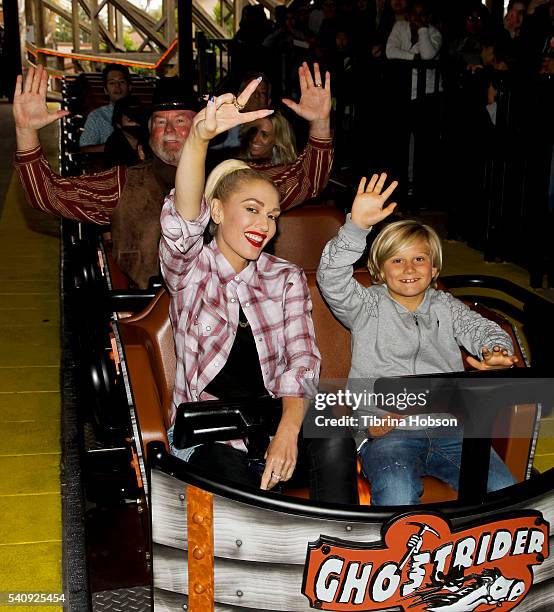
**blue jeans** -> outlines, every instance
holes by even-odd
[[[363,471],[371,484],[371,505],[411,505],[418,504],[423,491],[422,477],[427,475],[435,477],[457,490],[458,486],[463,438],[462,430],[453,430],[453,437],[430,437],[428,430],[410,431],[402,431],[396,430],[382,437],[371,440],[364,444],[360,450],[360,455]],[[496,452],[492,449],[487,488],[488,492],[502,489],[515,483],[514,477]]]

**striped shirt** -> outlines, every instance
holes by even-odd
[[[199,217],[192,221],[184,221],[175,210],[172,193],[166,200],[161,215],[162,237],[160,244],[161,270],[171,295],[170,315],[174,331],[177,363],[171,422],[175,419],[175,407],[182,402],[208,398],[202,392],[224,366],[230,353],[238,325],[240,304],[247,318],[256,342],[265,388],[274,397],[303,397],[310,394],[303,383],[310,387],[319,378],[320,354],[317,348],[311,314],[312,304],[304,273],[298,266],[264,253],[239,273],[232,268],[213,240],[208,246],[203,243],[203,233],[210,217],[208,205],[203,200]]]
[[[332,166],[334,151],[332,145],[332,139],[322,139],[310,137],[306,146],[293,164],[286,165],[256,164],[248,161],[249,166],[270,177],[278,189],[281,197],[280,206],[282,211],[289,209],[319,195],[327,184]]]
[[[44,156],[41,146],[15,154],[15,165],[26,193],[27,199],[33,208],[74,220],[104,225],[109,224],[111,216],[118,202],[127,178],[127,169],[123,166],[117,166],[105,171],[88,175],[69,177],[63,177],[55,173]]]
[[[63,177],[53,172],[43,154],[42,150],[40,146],[27,151],[15,152],[15,166],[25,190],[28,202],[34,208],[70,219],[98,224],[108,224],[114,209],[117,205],[127,179],[127,169],[123,166],[117,166],[105,171],[84,176]],[[274,166],[267,164],[251,164],[251,166],[271,178],[278,188],[281,196],[281,211],[303,203],[307,199],[317,196],[325,187],[328,181],[333,159],[332,140],[310,138],[305,148],[293,164]]]

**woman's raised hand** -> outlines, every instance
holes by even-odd
[[[331,93],[331,80],[330,73],[327,71],[323,80],[318,63],[314,63],[313,68],[313,77],[306,61],[298,68],[301,95],[299,103],[287,98],[283,98],[283,103],[301,117],[310,122],[329,119],[332,104]]]
[[[217,97],[209,97],[207,106],[197,114],[193,121],[193,129],[200,138],[207,141],[235,126],[250,122],[267,116],[273,113],[273,110],[266,109],[244,113],[240,112],[244,107],[252,94],[262,79],[258,78],[250,82],[237,98],[230,92]]]
[[[353,223],[364,229],[368,229],[388,216],[396,209],[396,203],[390,203],[385,209],[384,207],[387,200],[399,183],[394,180],[383,192],[383,189],[387,176],[385,172],[380,175],[374,174],[368,182],[366,177],[362,177],[353,203],[351,215]]]
[[[46,98],[48,79],[48,75],[41,64],[36,68],[30,67],[24,82],[22,75],[17,76],[13,104],[13,113],[17,130],[38,130],[69,114],[68,111],[61,110],[50,113],[46,104]]]

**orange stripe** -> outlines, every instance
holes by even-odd
[[[188,546],[188,612],[214,612],[214,554],[213,531],[213,495],[201,489],[189,485],[186,492],[187,498]]]
[[[162,54],[155,64],[138,62],[117,58],[113,58],[99,57],[94,55],[80,54],[56,51],[51,49],[39,48],[33,49],[27,46],[26,50],[34,56],[37,57],[39,53],[45,55],[49,55],[87,61],[92,61],[102,63],[113,63],[115,60],[118,64],[153,70],[157,69],[164,60],[178,43],[177,37],[169,46],[166,51]],[[53,78],[62,78],[57,76]]]

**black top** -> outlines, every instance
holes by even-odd
[[[239,323],[233,345],[226,363],[221,370],[205,389],[206,392],[222,400],[236,400],[259,397],[268,395],[264,383],[259,358],[253,333],[242,309],[239,305]]]

